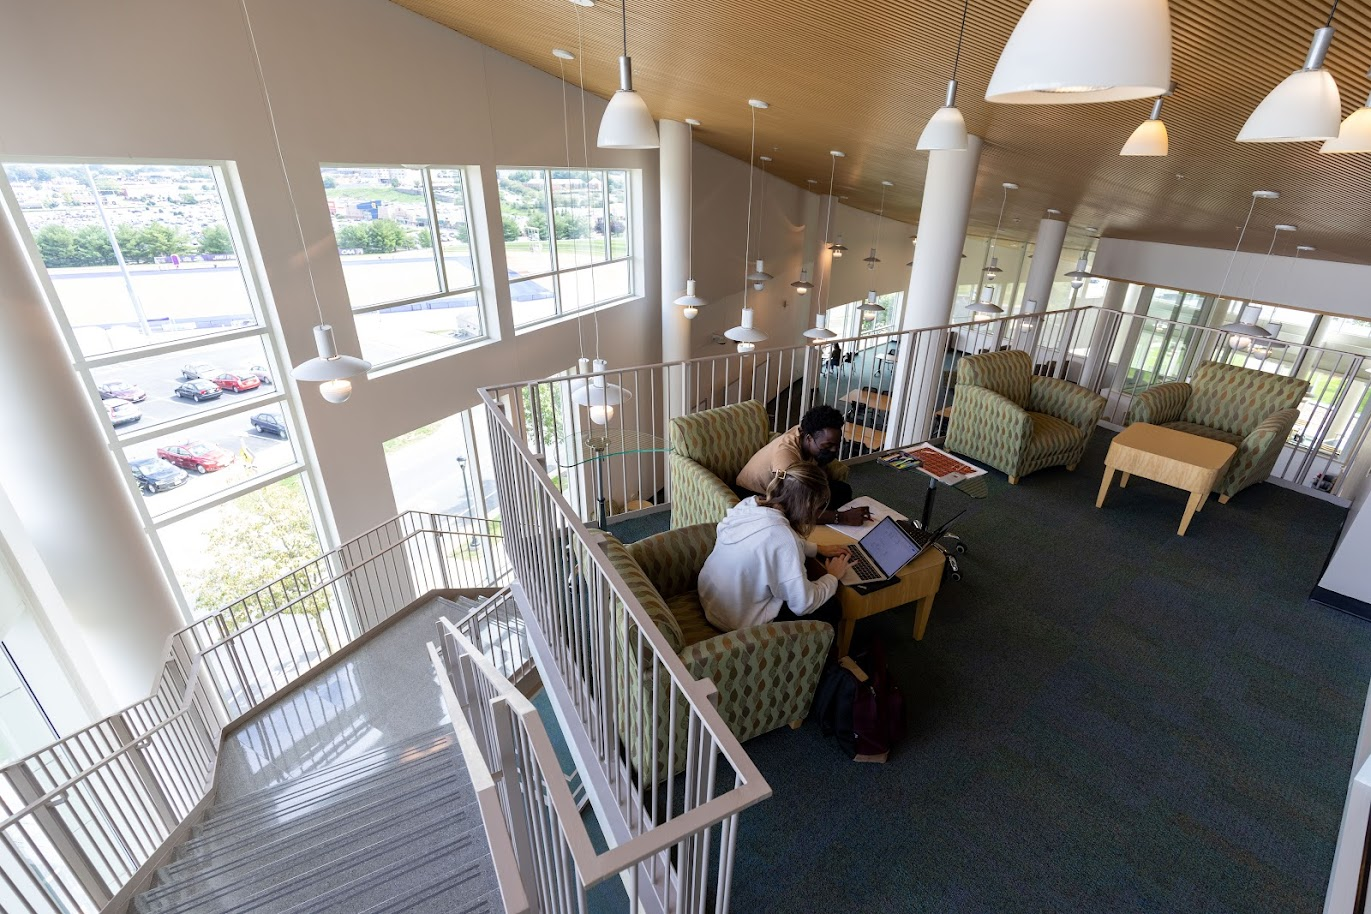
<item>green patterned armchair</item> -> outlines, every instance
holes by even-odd
[[[1236,445],[1237,451],[1224,475],[1214,484],[1221,503],[1227,503],[1231,496],[1269,476],[1299,414],[1297,408],[1308,389],[1308,381],[1221,363],[1207,362],[1200,365],[1190,383],[1176,382],[1157,385],[1134,397],[1124,424],[1145,422]]]
[[[671,524],[673,529],[704,523],[717,523],[740,499],[732,487],[739,473],[753,456],[774,437],[765,408],[759,401],[751,400],[732,405],[705,410],[671,420]],[[839,460],[824,467],[830,479],[845,480],[849,469]]]
[[[824,622],[802,621],[765,624],[724,633],[712,627],[706,618],[697,593],[698,573],[715,544],[715,524],[709,523],[667,531],[625,546],[609,535],[604,539],[604,552],[694,678],[712,680],[718,692],[717,710],[740,742],[806,717],[834,634],[831,626]],[[654,690],[649,673],[618,680],[621,738],[638,753],[637,768],[641,771],[651,767],[650,751],[639,736],[640,723],[651,720],[648,707],[655,697],[659,703],[657,743],[657,778],[665,778],[670,722],[664,673]],[[637,665],[636,629],[621,616],[615,628],[619,650],[631,660],[624,666],[632,671]],[[674,772],[683,769],[687,745],[687,717],[680,702],[676,712]]]
[[[958,364],[956,395],[946,438],[947,449],[1005,472],[1013,485],[1023,476],[1043,468],[1062,465],[1074,471],[1107,403],[1104,398],[1078,385],[1062,379],[1034,375],[1030,356],[1023,351],[1007,350],[964,357]]]

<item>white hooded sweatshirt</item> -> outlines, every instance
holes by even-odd
[[[717,527],[716,545],[699,573],[699,594],[707,619],[716,628],[727,631],[770,622],[778,615],[784,603],[793,614],[803,616],[815,611],[835,594],[839,581],[828,573],[811,582],[807,577],[804,559],[817,555],[817,548],[797,535],[781,510],[759,506],[753,496],[732,507]]]

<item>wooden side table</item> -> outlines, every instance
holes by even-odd
[[[1105,469],[1095,507],[1102,507],[1115,471],[1123,472],[1119,487],[1124,488],[1131,476],[1135,475],[1191,492],[1177,534],[1184,537],[1194,514],[1201,510],[1213,486],[1237,451],[1235,445],[1147,423],[1135,423],[1116,436],[1111,443],[1105,462]]]
[[[936,549],[929,549],[909,562],[898,574],[899,581],[895,584],[865,595],[844,584],[839,583],[838,592],[843,614],[842,628],[838,635],[838,657],[847,656],[857,621],[900,606],[917,601],[913,638],[921,641],[930,617],[934,599],[941,583],[946,557]],[[846,545],[852,543],[853,539],[826,526],[816,526],[807,539],[817,545]]]

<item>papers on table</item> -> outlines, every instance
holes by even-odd
[[[862,496],[852,500],[840,507],[839,511],[854,507],[866,507],[871,513],[871,521],[858,527],[833,523],[826,526],[835,531],[854,539],[859,539],[877,523],[887,517],[893,517],[898,520],[907,520],[906,516],[868,496]]]
[[[908,456],[918,458],[921,462],[917,469],[945,484],[952,485],[987,474],[986,470],[971,464],[926,442],[900,452]]]

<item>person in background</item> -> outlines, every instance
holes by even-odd
[[[735,489],[739,495],[755,495],[764,492],[775,473],[803,464],[809,464],[822,468],[827,476],[830,498],[816,522],[860,526],[870,519],[869,508],[859,507],[839,512],[835,509],[852,500],[853,492],[849,483],[832,479],[832,468],[838,457],[843,440],[844,417],[831,406],[819,405],[806,412],[798,425],[775,438],[753,456],[737,476]]]
[[[817,546],[805,540],[829,500],[828,478],[815,463],[801,463],[774,475],[764,495],[746,498],[732,508],[717,526],[716,545],[699,573],[699,594],[706,617],[715,627],[725,631],[776,621],[815,619],[836,625],[842,612],[835,594],[849,563],[847,548],[840,546]],[[813,580],[808,577],[806,559],[824,555],[823,573]]]

